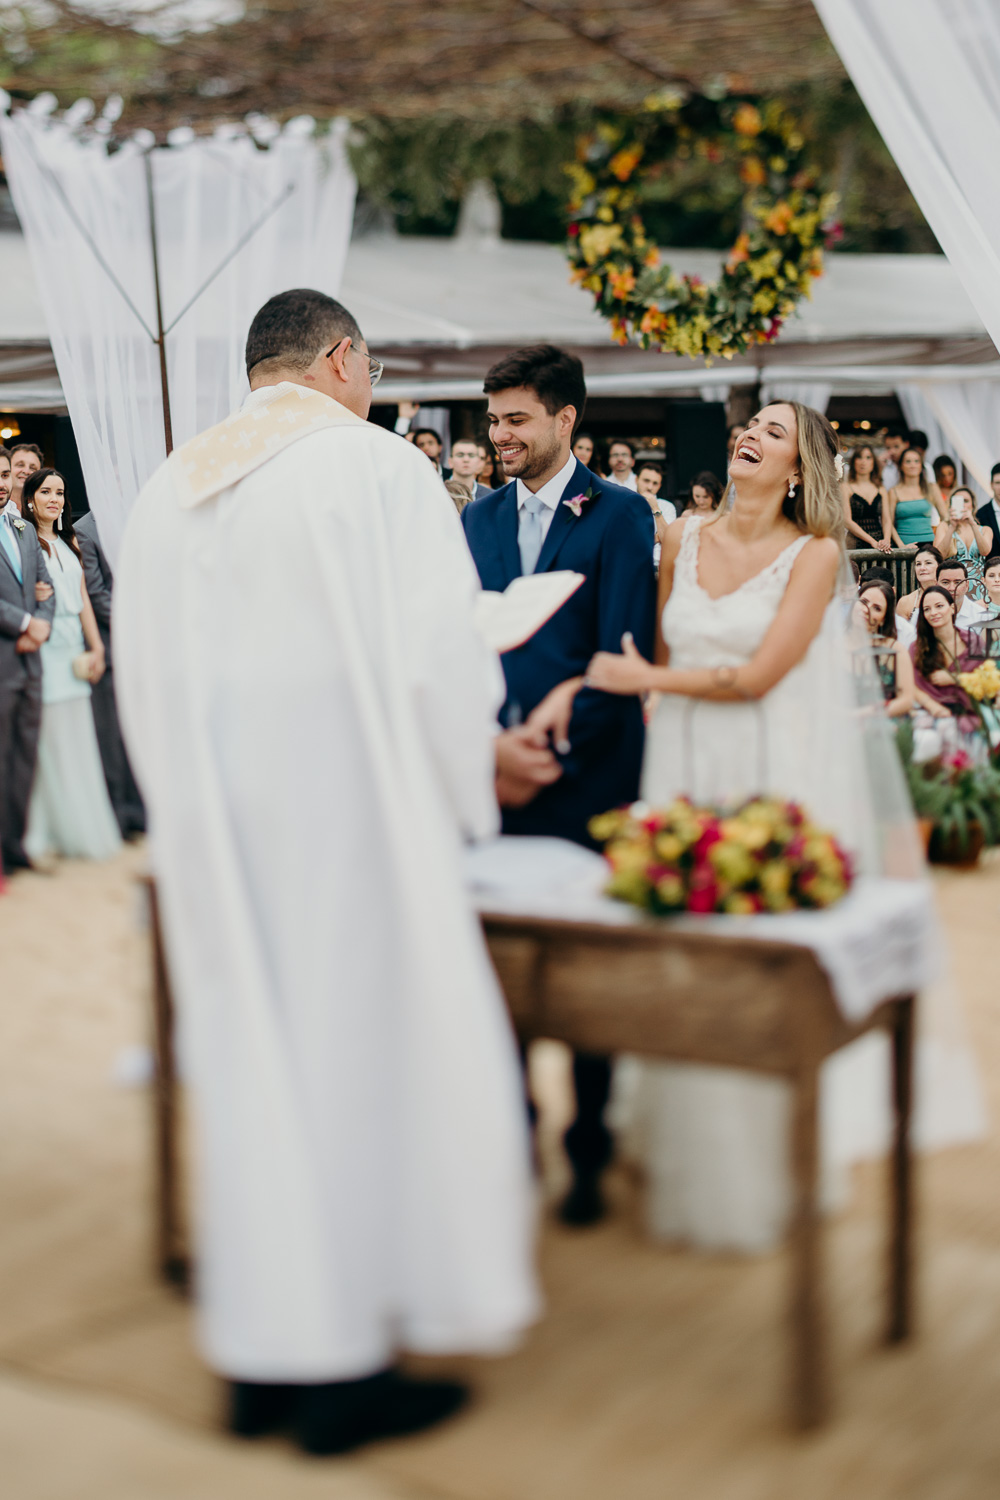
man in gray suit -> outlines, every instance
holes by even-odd
[[[106,669],[101,681],[93,686],[91,698],[95,725],[109,796],[123,837],[143,832],[145,828],[145,813],[140,793],[134,779],[120,731],[115,695],[111,638],[111,622],[113,575],[100,541],[92,510],[74,522],[74,529],[82,555],[86,587],[105,649]]]
[[[8,503],[10,484],[10,458],[5,456],[0,475],[0,848],[5,871],[31,866],[23,842],[36,759],[42,711],[42,665],[39,648],[49,635],[56,606],[51,581],[34,527],[24,522],[18,509]],[[43,601],[36,600],[36,582],[47,586],[49,596]]]

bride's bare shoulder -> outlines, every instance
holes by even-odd
[[[793,566],[793,573],[801,576],[805,574],[813,578],[828,575],[833,578],[839,569],[841,560],[841,549],[835,538],[830,536],[824,537],[812,536],[802,548]]]

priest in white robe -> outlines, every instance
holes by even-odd
[[[275,296],[254,318],[246,353],[252,391],[241,411],[175,452],[143,489],[131,514],[119,560],[115,606],[116,671],[124,730],[150,814],[152,851],[197,1141],[197,1264],[202,1346],[210,1364],[232,1382],[231,1428],[247,1435],[289,1425],[309,1452],[332,1452],[437,1421],[461,1404],[459,1385],[409,1380],[396,1369],[397,1354],[502,1350],[536,1316],[532,1193],[523,1096],[510,1024],[460,874],[461,840],[497,830],[492,733],[503,680],[471,620],[478,583],[453,504],[424,454],[367,420],[374,372],[357,323],[338,302],[312,291]]]

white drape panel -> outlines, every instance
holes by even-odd
[[[130,504],[165,452],[156,319],[144,142],[133,140],[112,154],[101,136],[75,133],[71,122],[28,109],[0,116],[0,138],[12,196],[27,239],[88,490],[104,545],[113,562]],[[294,286],[311,286],[335,296],[339,288],[350,236],[356,184],[345,154],[341,125],[317,140],[310,121],[293,121],[262,150],[245,133],[228,130],[200,140],[175,132],[176,144],[150,153],[165,328],[168,374],[174,444],[180,444],[233,410],[247,388],[242,356],[249,322],[267,297]],[[247,242],[188,311],[184,308],[246,235]],[[132,308],[100,263],[97,251],[123,287]]]
[[[948,449],[967,467],[983,500],[990,495],[990,470],[1000,459],[1000,381],[990,380],[971,381],[927,382],[917,388],[925,403],[948,440]],[[909,419],[909,411],[900,391],[900,398]]]
[[[796,402],[811,407],[824,414],[830,399],[833,387],[832,382],[822,381],[794,381],[780,380],[771,382],[765,381],[762,386],[762,405],[771,402]]]
[[[928,462],[932,463],[939,455],[946,454],[952,457],[961,457],[953,451],[954,445],[929,400],[924,384],[906,383],[896,385],[896,395],[902,408],[907,427],[911,430],[923,430],[929,439],[926,454]]]
[[[995,343],[1000,349],[1000,194],[997,190],[997,164],[1000,160],[1000,5],[994,0],[815,0],[817,11],[852,80],[933,231]]]

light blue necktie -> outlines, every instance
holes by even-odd
[[[534,572],[543,543],[542,521],[540,513],[543,507],[543,503],[538,496],[529,493],[519,511],[518,540],[523,576],[528,576]]]
[[[14,569],[15,574],[19,582],[23,582],[23,575],[19,548],[8,516],[4,515],[0,517],[0,539]]]

